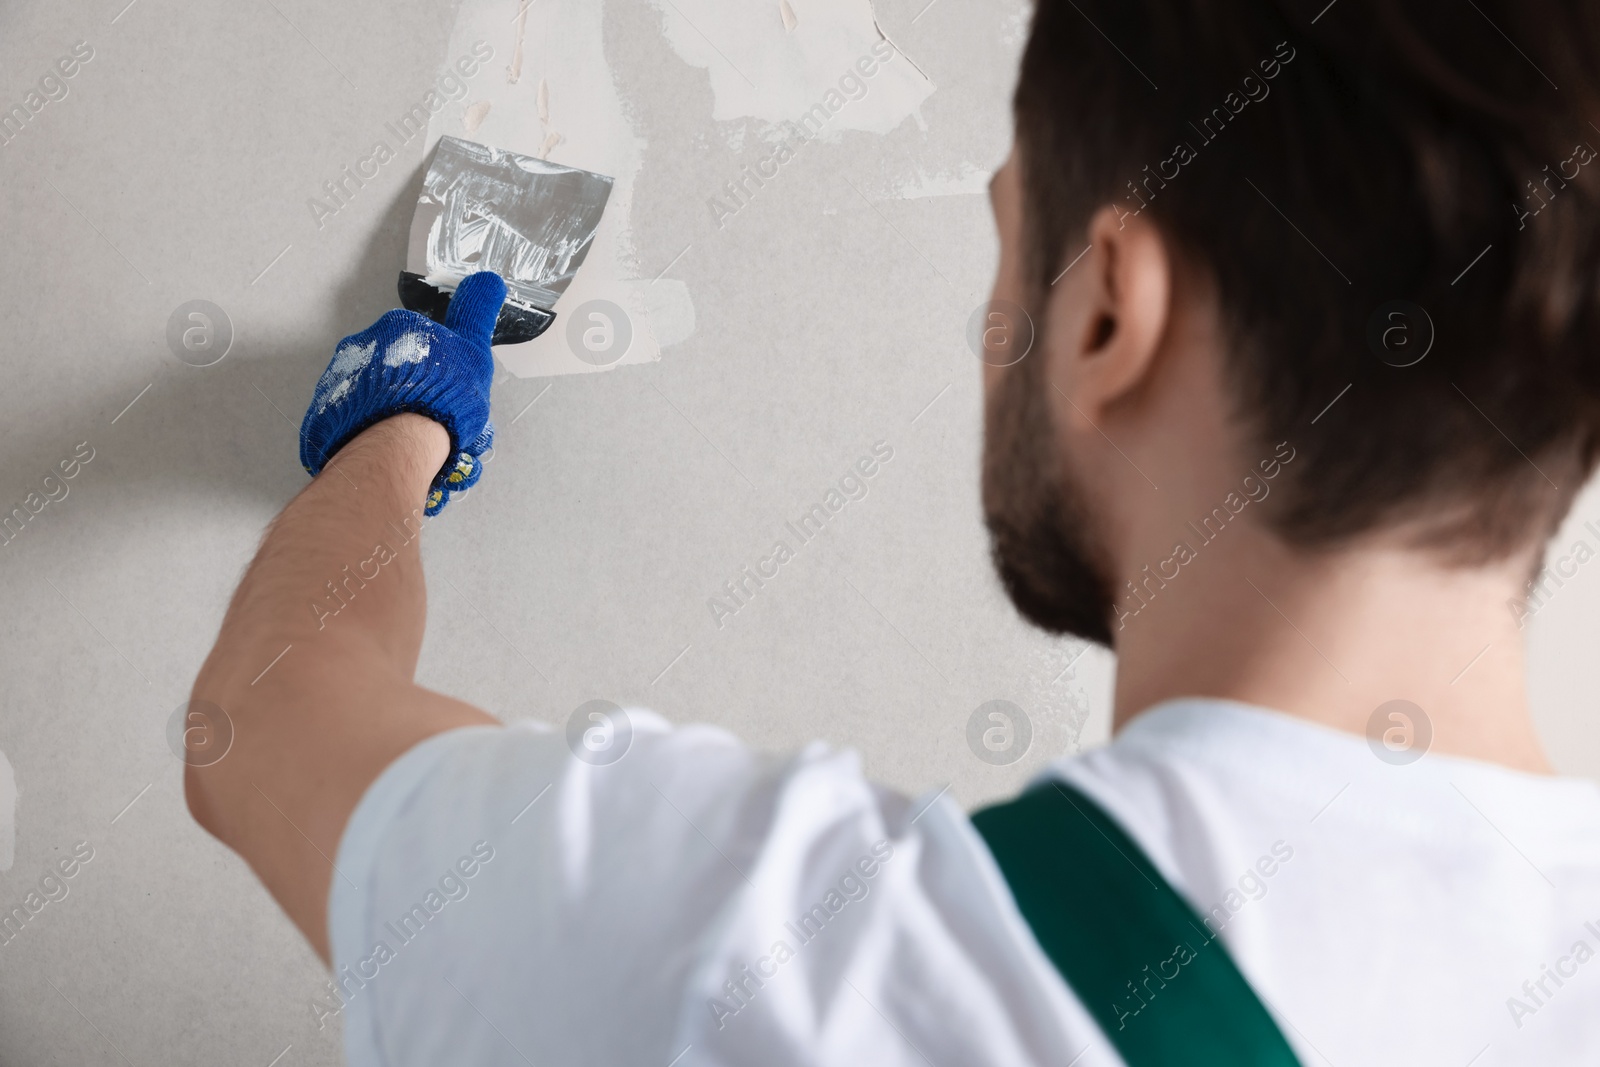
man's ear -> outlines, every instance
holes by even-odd
[[[1154,223],[1124,214],[1107,205],[1093,214],[1088,227],[1089,249],[1083,259],[1053,285],[1049,305],[1051,374],[1057,388],[1067,396],[1078,415],[1097,425],[1109,407],[1137,392],[1150,376],[1169,321],[1172,289],[1172,262],[1166,240]]]

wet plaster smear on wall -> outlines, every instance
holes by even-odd
[[[603,35],[604,0],[463,0],[447,54],[456,55],[481,40],[495,49],[488,77],[476,80],[471,97],[432,116],[429,142],[443,135],[466,136],[496,147],[606,174],[616,179],[608,206],[585,264],[556,308],[556,326],[533,342],[496,349],[503,363],[519,378],[589,372],[660,360],[662,350],[687,339],[696,329],[693,297],[683,282],[660,276],[660,263],[641,264],[631,222],[635,188],[647,142],[635,127],[606,60]],[[919,108],[936,88],[917,65],[882,33],[868,0],[653,0],[668,44],[686,65],[706,71],[713,99],[711,119],[738,139],[753,133],[779,151],[792,150],[798,138],[836,139],[846,130],[885,135],[909,119],[926,129]],[[598,300],[623,308],[633,335],[620,359],[584,359],[572,348],[569,319]]]
[[[694,307],[684,283],[642,276],[630,226],[634,184],[642,164],[645,142],[632,127],[604,55],[602,29],[603,5],[597,1],[522,3],[517,0],[464,0],[446,54],[454,57],[481,40],[495,49],[488,76],[475,81],[470,99],[434,114],[429,126],[430,143],[443,135],[466,136],[491,146],[609,175],[616,181],[586,261],[556,307],[557,323],[535,341],[495,349],[503,364],[520,378],[590,372],[658,360],[662,348],[686,339],[694,330]],[[625,352],[608,351],[599,359],[583,359],[571,348],[568,325],[575,311],[598,300],[622,309],[627,318]],[[616,336],[620,323],[596,321],[597,327]]]
[[[819,104],[830,110],[825,136],[849,129],[885,135],[911,115],[923,126],[918,107],[934,90],[934,84],[882,32],[866,0],[653,0],[663,16],[667,40],[684,62],[707,71],[715,101],[712,119],[722,122],[751,117],[773,125],[768,137],[783,137],[783,125],[800,121]]]

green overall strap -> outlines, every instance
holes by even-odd
[[[1130,1067],[1180,1064],[1223,1067],[1295,1067],[1299,1063],[1275,1023],[1227,953],[1192,907],[1166,882],[1131,838],[1088,797],[1062,781],[1032,788],[1014,800],[975,812],[971,819],[994,856],[1039,944]]]

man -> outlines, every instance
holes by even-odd
[[[325,1014],[341,1014],[350,1063],[903,1064],[1327,1063],[1556,1064],[1594,1062],[1600,1034],[1600,788],[1552,776],[1529,719],[1519,621],[1543,546],[1595,464],[1600,430],[1600,216],[1596,214],[1597,23],[1576,2],[1217,4],[1209,0],[1040,1],[1016,89],[1016,149],[991,183],[1001,254],[992,307],[1026,358],[988,360],[983,503],[1002,581],[1029,620],[1117,651],[1113,744],[1055,765],[1027,795],[970,819],[947,798],[908,799],[864,781],[856,757],[817,745],[788,756],[758,755],[721,731],[600,708],[576,737],[515,725],[412,683],[426,611],[414,516],[476,480],[488,442],[489,335],[503,290],[491,274],[463,282],[444,328],[399,311],[341,344],[305,419],[302,456],[318,477],[276,520],[232,604],[193,699],[225,710],[236,734],[226,759],[185,772],[195,818],[247,860],[334,972]]]

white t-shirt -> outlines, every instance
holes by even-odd
[[[982,841],[955,802],[933,790],[915,801],[865,780],[856,754],[815,744],[788,758],[757,753],[716,727],[671,727],[652,713],[630,709],[632,745],[618,762],[598,767],[572,757],[563,734],[528,724],[457,729],[420,743],[386,769],[362,798],[341,840],[329,907],[337,992],[313,1010],[327,1023],[340,1014],[352,1067],[457,1063],[671,1067],[711,1065],[1103,1065],[1123,1062],[1033,939]],[[1051,768],[1101,804],[1214,928],[1305,1064],[1561,1065],[1600,1061],[1600,787],[1431,754],[1403,767],[1376,759],[1365,740],[1263,710],[1216,700],[1180,700],[1142,714],[1110,745]]]

